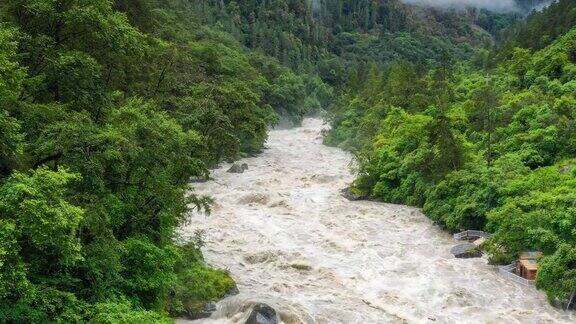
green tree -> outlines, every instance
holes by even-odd
[[[67,295],[66,291],[71,283],[66,275],[70,268],[82,260],[79,232],[80,224],[84,214],[84,210],[67,202],[67,188],[70,181],[77,180],[79,176],[63,171],[54,172],[43,168],[29,173],[15,173],[0,186],[0,223],[2,235],[2,245],[0,249],[0,305],[0,317],[14,321],[39,321],[43,318],[56,318],[67,315],[58,313],[60,307],[73,307],[59,298],[65,298],[72,304],[77,304],[73,295]],[[46,288],[49,283],[53,288]]]

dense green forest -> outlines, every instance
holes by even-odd
[[[211,210],[211,199],[190,194],[190,178],[207,178],[210,167],[261,152],[268,128],[280,122],[298,125],[306,114],[329,110],[334,126],[326,141],[355,151],[361,163],[355,190],[364,196],[424,206],[429,216],[450,229],[483,228],[493,231],[494,261],[505,261],[522,249],[537,248],[546,252],[537,284],[553,298],[563,298],[576,281],[576,219],[573,211],[576,98],[576,31],[572,27],[575,3],[568,0],[507,29],[522,17],[517,13],[494,13],[481,9],[441,10],[407,5],[400,1],[306,0],[195,1],[177,0],[13,0],[0,2],[0,322],[169,322],[171,317],[195,315],[206,301],[217,300],[235,289],[229,274],[205,266],[200,251],[202,236],[185,245],[175,244],[175,231],[189,209]],[[500,38],[508,41],[491,52],[478,48],[492,48]],[[557,21],[557,27],[542,28],[545,21]]]
[[[231,160],[259,152],[265,140],[268,127],[278,122],[280,116],[297,124],[306,111],[327,104],[332,91],[318,76],[295,72],[266,54],[248,51],[229,32],[199,22],[197,4],[186,1],[154,2],[149,1],[15,0],[1,3],[0,16],[0,296],[0,322],[42,322],[46,320],[74,322],[92,319],[98,322],[145,322],[194,313],[207,301],[221,298],[235,287],[226,273],[206,268],[198,251],[200,241],[180,247],[174,243],[174,232],[189,208],[210,209],[210,198],[186,195],[190,177],[206,177],[209,168],[224,160]]]
[[[552,301],[566,301],[576,286],[576,181],[576,1],[561,0],[542,12],[535,12],[525,21],[517,24],[507,32],[505,43],[491,51],[479,50],[469,59],[455,64],[445,64],[423,71],[409,61],[399,60],[382,69],[374,67],[361,87],[351,88],[344,92],[332,114],[333,129],[326,138],[326,143],[352,150],[357,155],[359,176],[351,190],[358,196],[423,207],[425,213],[437,223],[451,231],[467,229],[482,229],[494,233],[489,246],[491,261],[497,263],[510,263],[520,251],[539,250],[544,252],[537,278],[537,287],[544,290]]]

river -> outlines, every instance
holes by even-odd
[[[205,323],[243,323],[252,302],[263,302],[275,307],[284,323],[572,323],[576,318],[550,306],[542,293],[530,287],[521,286],[501,277],[482,259],[456,259],[448,252],[457,242],[447,233],[438,228],[416,208],[366,201],[349,202],[339,194],[353,179],[350,169],[352,157],[340,149],[323,146],[321,132],[326,127],[320,119],[307,119],[301,128],[270,131],[266,150],[259,156],[242,160],[250,167],[244,174],[227,173],[228,166],[212,171],[213,181],[194,185],[194,193],[213,197],[216,203],[212,215],[190,213],[188,222],[179,230],[183,239],[189,239],[197,229],[206,231],[206,245],[203,250],[206,261],[213,266],[229,270],[237,283],[241,294],[220,302],[216,313],[209,319],[198,321]]]

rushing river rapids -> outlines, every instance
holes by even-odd
[[[227,167],[213,171],[214,181],[195,185],[195,193],[212,196],[217,203],[211,216],[193,213],[181,231],[182,239],[190,238],[196,230],[205,230],[207,243],[203,251],[208,264],[229,270],[238,284],[241,294],[220,302],[216,313],[203,323],[243,323],[253,302],[262,302],[274,307],[284,323],[455,323],[552,323],[575,322],[575,318],[548,305],[544,295],[533,288],[520,286],[501,277],[482,259],[456,259],[448,252],[455,242],[450,235],[435,227],[417,208],[363,201],[351,202],[342,198],[339,191],[352,181],[353,177],[350,173],[351,156],[341,150],[322,146],[321,130],[324,126],[320,120],[308,119],[301,128],[271,131],[267,149],[260,156],[243,160],[250,168],[243,174],[226,173]]]

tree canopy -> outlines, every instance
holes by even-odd
[[[371,73],[361,86],[340,97],[332,114],[333,129],[326,138],[327,144],[337,145],[355,151],[359,162],[359,175],[352,188],[358,195],[398,203],[404,203],[423,207],[425,213],[438,224],[451,231],[474,229],[492,231],[489,248],[492,263],[512,262],[521,251],[538,250],[543,252],[536,283],[552,301],[566,301],[576,286],[574,252],[576,248],[576,214],[574,210],[575,180],[576,79],[575,66],[576,22],[572,19],[570,31],[563,33],[566,28],[562,21],[545,46],[513,47],[524,43],[511,36],[506,46],[499,47],[491,54],[480,51],[469,60],[420,72],[410,62],[398,61],[382,72]],[[543,12],[534,12],[520,28],[537,29],[541,18],[571,11],[575,4],[561,0]],[[512,55],[502,55],[511,46]]]

